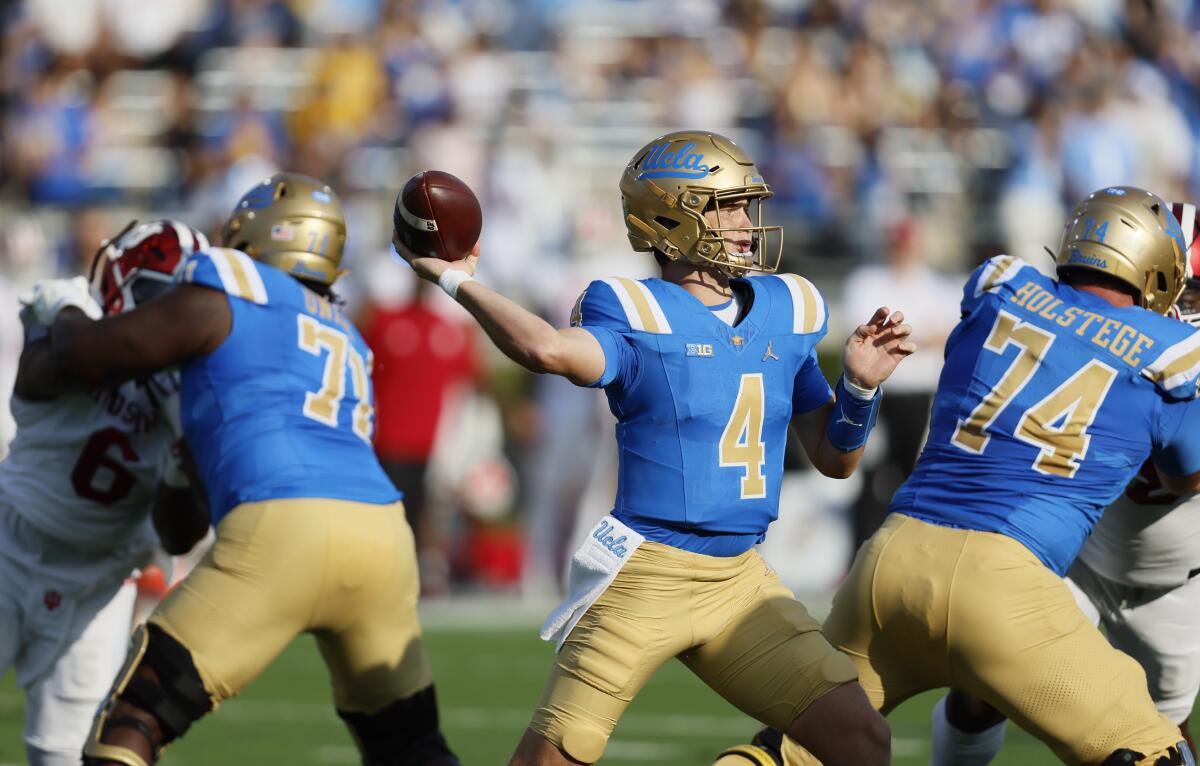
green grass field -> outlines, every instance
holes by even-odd
[[[358,764],[356,751],[330,703],[326,676],[311,638],[300,638],[247,692],[199,723],[160,762],[166,766],[298,764]],[[505,763],[526,724],[539,693],[552,653],[550,645],[537,640],[534,627],[471,628],[446,626],[426,629],[426,644],[435,667],[445,732],[466,766],[492,766]],[[737,712],[675,662],[662,669],[624,715],[601,763],[607,764],[655,764],[659,766],[706,766],[722,746],[748,740],[758,725]],[[894,764],[909,766],[928,763],[929,712],[938,695],[934,692],[912,700],[892,715]],[[0,684],[0,766],[25,763],[21,735],[23,699],[10,674]],[[1056,763],[1044,746],[1012,726],[998,765],[1031,766]]]

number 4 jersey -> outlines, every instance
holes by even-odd
[[[238,504],[282,498],[326,498],[379,504],[397,501],[400,495],[380,468],[371,445],[374,413],[370,374],[373,355],[341,310],[279,269],[257,262],[238,250],[215,248],[188,258],[179,280],[225,292],[233,315],[230,334],[213,353],[189,360],[182,368],[182,417],[184,433],[206,486],[214,526]]]
[[[1117,498],[1148,456],[1169,473],[1183,476],[1200,470],[1200,405],[1195,398],[1200,367],[1200,334],[1186,324],[1137,307],[1117,308],[1102,299],[1049,278],[1015,257],[999,256],[983,264],[967,281],[962,304],[963,319],[950,336],[934,405],[929,438],[913,474],[895,495],[890,510],[938,524],[1004,534],[1021,542],[1058,574],[1065,573],[1103,509]]]
[[[709,555],[734,556],[760,541],[777,514],[787,430],[793,415],[819,408],[833,395],[817,364],[815,345],[826,334],[826,307],[815,287],[796,275],[773,275],[733,281],[748,306],[741,321],[731,328],[681,286],[661,280],[606,279],[591,283],[578,302],[571,323],[592,332],[603,348],[606,362],[603,376],[593,384],[604,388],[617,423],[619,463],[614,515],[650,540]]]

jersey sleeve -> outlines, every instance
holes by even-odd
[[[794,274],[781,274],[776,276],[787,288],[792,302],[792,333],[797,334],[810,335],[814,336],[814,345],[827,334],[829,313],[827,304],[823,297],[812,282],[801,276]]]
[[[833,392],[818,364],[817,352],[814,346],[804,361],[795,379],[792,396],[793,410],[794,415],[804,414],[820,407],[833,398]]]
[[[1200,331],[1191,329],[1187,324],[1178,323],[1178,330],[1182,336],[1175,336],[1174,341],[1164,349],[1162,353],[1142,369],[1142,375],[1149,379],[1169,398],[1175,400],[1188,400],[1196,397],[1200,383]]]
[[[224,292],[233,297],[259,304],[266,304],[268,300],[267,290],[262,277],[252,259],[243,252],[226,248],[212,248],[206,251],[189,256],[182,269],[178,272],[177,281],[182,284],[195,284]]]
[[[592,334],[600,344],[605,358],[605,368],[600,378],[589,386],[605,388],[615,386],[625,389],[629,388],[637,376],[640,358],[636,348],[627,336],[632,331],[627,316],[613,288],[602,280],[596,280],[589,284],[577,301],[571,315],[571,326],[581,328]]]
[[[1016,256],[1000,255],[989,259],[979,266],[969,277],[965,285],[961,305],[961,312],[964,317],[973,311],[987,294],[998,291],[1008,284],[1025,268],[1033,268]]]
[[[1187,401],[1166,402],[1163,407],[1159,425],[1159,432],[1152,456],[1154,463],[1166,473],[1176,476],[1187,476],[1200,470],[1200,398]]]

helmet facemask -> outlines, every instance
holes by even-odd
[[[175,276],[188,256],[208,248],[208,243],[203,234],[177,221],[162,220],[139,225],[133,220],[116,236],[104,242],[94,258],[89,275],[92,293],[109,316],[129,311],[170,289],[174,285]]]

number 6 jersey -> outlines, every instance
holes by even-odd
[[[287,498],[326,498],[378,504],[394,502],[401,497],[379,466],[371,445],[374,413],[370,374],[373,355],[341,310],[287,274],[233,249],[215,248],[189,257],[178,279],[227,293],[233,322],[229,335],[213,353],[191,359],[182,366],[182,417],[184,432],[207,489],[214,528],[225,514],[241,503]]]
[[[1200,401],[1195,399],[1200,368],[1200,334],[1186,324],[1138,307],[1118,308],[1100,298],[1051,279],[1012,256],[996,256],[977,269],[967,281],[962,304],[963,319],[948,339],[945,363],[935,399],[929,438],[914,472],[893,498],[890,510],[946,526],[1001,533],[1020,541],[1057,574],[1064,574],[1105,507],[1117,498],[1149,455],[1167,473],[1186,476],[1200,469]]]
[[[810,282],[796,275],[772,275],[732,281],[750,305],[741,321],[731,328],[681,286],[659,279],[608,279],[592,282],[577,303],[571,323],[592,332],[603,348],[606,362],[603,376],[592,385],[603,387],[615,418],[619,461],[614,515],[650,540],[707,555],[735,556],[760,541],[776,516],[787,431],[792,415],[813,410],[829,402],[833,393],[817,365],[815,346],[827,330],[825,303]]]

